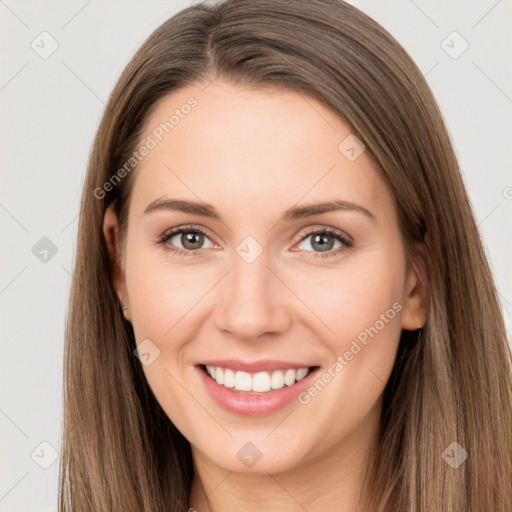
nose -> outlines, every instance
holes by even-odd
[[[260,339],[265,336],[282,334],[291,326],[291,314],[289,308],[290,292],[277,276],[277,272],[270,266],[266,253],[264,252],[254,261],[250,263],[234,253],[232,268],[220,283],[222,290],[218,305],[215,310],[215,324],[218,329],[238,339],[248,341]]]

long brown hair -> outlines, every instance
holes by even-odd
[[[398,42],[377,23],[351,5],[335,0],[229,0],[214,5],[198,4],[185,9],[162,24],[139,49],[121,75],[111,95],[94,142],[83,193],[65,345],[64,423],[59,494],[59,512],[186,512],[193,474],[190,444],[174,426],[156,400],[133,353],[135,342],[132,326],[123,317],[112,281],[109,256],[102,231],[104,211],[114,200],[122,239],[125,235],[131,186],[136,167],[108,188],[104,186],[137,148],[144,124],[157,102],[181,86],[208,82],[218,75],[243,86],[280,87],[314,97],[338,114],[364,144],[393,193],[408,254],[418,245],[426,247],[430,301],[428,322],[421,331],[403,332],[395,365],[385,390],[378,446],[365,482],[366,510],[386,512],[393,511],[511,512],[512,508],[512,396],[511,353],[493,279],[455,155],[440,112],[422,74]],[[446,461],[446,450],[455,441],[469,456],[456,469]]]

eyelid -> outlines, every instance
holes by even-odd
[[[201,233],[209,238],[212,238],[208,232],[206,228],[200,225],[192,224],[187,224],[179,226],[165,230],[159,238],[160,239],[167,238],[179,233],[184,232],[197,232]]]
[[[344,239],[345,243],[354,244],[353,238],[344,231],[330,226],[322,225],[316,225],[311,227],[305,228],[305,230],[299,234],[299,241],[301,241],[306,237],[312,234],[321,233],[327,233],[333,236],[338,236]]]

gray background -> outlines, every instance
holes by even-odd
[[[107,98],[120,72],[143,40],[168,17],[192,2],[188,1],[55,0],[42,3],[25,0],[0,0],[1,73],[0,77],[1,153],[0,223],[2,228],[0,292],[2,350],[0,412],[2,476],[0,482],[0,510],[4,512],[56,510],[61,423],[63,333],[74,251],[81,190],[92,140]],[[439,103],[457,152],[502,299],[503,309],[510,332],[512,304],[511,243],[512,223],[511,128],[512,98],[512,0],[450,1],[417,0],[351,1],[383,25],[401,42],[425,75]],[[55,52],[47,57],[52,45],[59,44]]]

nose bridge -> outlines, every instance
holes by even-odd
[[[275,332],[285,328],[286,314],[279,281],[268,267],[271,266],[267,251],[251,237],[247,237],[236,249],[236,253],[233,257],[232,269],[226,277],[222,305],[217,308],[217,325],[220,329],[229,331],[239,339],[254,339],[265,333]]]

